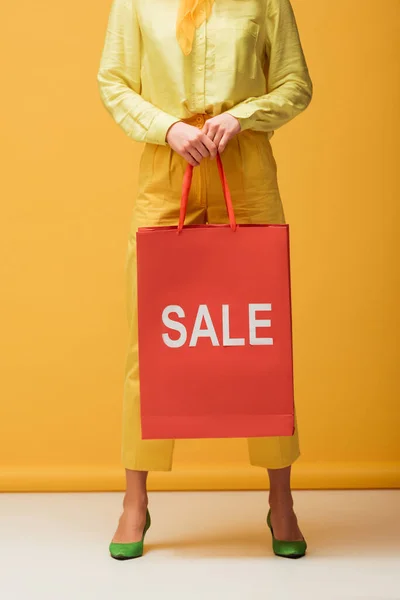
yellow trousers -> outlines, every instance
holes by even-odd
[[[129,337],[125,368],[122,435],[122,464],[127,469],[146,471],[169,471],[172,466],[174,440],[141,440],[136,281],[136,242],[135,235],[138,227],[177,225],[178,221],[183,175],[188,163],[169,146],[146,144],[140,162],[138,194],[133,208],[125,266],[126,278],[127,313],[129,326]],[[269,138],[265,133],[246,129],[233,138],[228,144],[221,158],[230,188],[238,224],[265,223],[284,223],[285,219],[277,181],[277,169]],[[215,160],[206,157],[194,171],[188,206],[186,224],[227,223],[226,208]],[[276,470],[291,465],[299,456],[297,424],[292,437],[248,438],[250,464]],[[197,115],[186,121],[201,128],[205,121],[204,115]]]

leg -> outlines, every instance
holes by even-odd
[[[146,520],[146,513],[148,501],[146,485],[148,472],[144,471],[138,471],[126,469],[126,491],[123,502],[123,512],[119,520],[118,526],[112,541],[119,543],[139,542],[141,540]]]
[[[228,145],[222,158],[230,186],[237,222],[243,224],[260,223],[281,224],[286,222],[280,195],[277,178],[277,167],[268,137],[264,134],[250,130],[236,136]],[[271,518],[275,536],[279,539],[291,541],[302,539],[293,510],[293,503],[290,486],[291,466],[300,454],[297,427],[296,423],[294,436],[286,437],[252,438],[248,440],[249,453],[251,464],[263,467],[268,470],[271,485],[270,490]],[[211,188],[209,212],[210,222],[226,222],[226,213],[217,179],[215,168],[212,174],[213,184]]]
[[[131,222],[125,266],[127,310],[129,329],[128,351],[126,357],[123,408],[122,431],[122,462],[126,470],[126,491],[123,503],[123,513],[120,518],[117,530],[112,541],[124,543],[136,542],[141,539],[146,518],[147,500],[146,484],[148,471],[169,471],[172,467],[174,440],[143,440],[141,436],[139,367],[138,358],[138,333],[136,279],[136,232],[139,226],[153,226],[178,225],[182,181],[186,162],[168,146],[145,145],[140,164],[138,194],[136,199]],[[188,208],[188,220],[193,223],[204,221],[204,208],[198,208],[192,201]]]
[[[248,440],[249,454],[251,464],[267,468],[270,482],[270,488],[269,501],[271,509],[271,521],[275,537],[280,540],[295,541],[303,539],[293,508],[293,501],[290,482],[291,472],[291,466],[300,455],[297,420],[295,414],[295,432],[293,436],[289,437],[254,438]],[[277,167],[269,140],[265,137],[256,134],[248,135],[249,141],[243,145],[247,148],[246,156],[255,155],[255,171],[251,179],[257,181],[257,177],[261,177],[266,186],[262,183],[249,192],[253,202],[248,201],[253,208],[250,217],[250,222],[286,223],[277,180]],[[245,184],[245,188],[249,189],[249,183]],[[254,148],[249,147],[250,142]]]
[[[250,461],[252,465],[264,467],[268,470],[270,485],[269,501],[271,509],[271,519],[276,539],[291,541],[301,540],[302,536],[297,524],[297,520],[293,508],[293,502],[290,483],[291,466],[300,455],[299,443],[297,427],[297,421],[295,417],[295,432],[293,436],[284,436],[264,438],[249,438],[248,443]]]
[[[297,519],[293,509],[293,501],[290,482],[291,470],[290,466],[278,469],[268,469],[270,484],[269,502],[271,509],[271,521],[275,537],[280,540],[289,541],[299,541],[303,539],[302,534],[298,526]]]
[[[141,540],[146,520],[146,513],[148,502],[146,485],[148,470],[171,470],[174,445],[174,440],[142,440],[141,433],[138,351],[137,309],[136,282],[136,244],[134,236],[130,236],[126,261],[127,307],[129,326],[129,338],[125,369],[125,377],[123,407],[122,438],[122,461],[126,471],[126,491],[123,503],[123,512],[119,520],[119,524],[112,541],[122,543],[137,542]]]

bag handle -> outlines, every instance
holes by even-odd
[[[237,229],[237,225],[234,212],[231,195],[221,159],[221,158],[218,152],[216,159],[220,178],[231,229],[235,232]],[[185,171],[183,180],[181,201],[180,214],[178,229],[178,233],[181,233],[182,229],[183,229],[186,216],[188,203],[188,199],[193,175],[193,165],[188,164]]]

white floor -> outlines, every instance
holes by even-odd
[[[254,599],[305,600],[391,600],[400,600],[400,491],[295,492],[295,503],[301,526],[309,544],[309,555],[296,561],[274,557],[271,550],[271,539],[265,523],[267,492],[152,493],[150,502],[153,524],[146,538],[146,553],[142,558],[125,562],[113,560],[108,553],[108,544],[114,532],[122,501],[122,493],[52,494],[0,494],[0,598],[6,600],[157,600],[250,600]]]

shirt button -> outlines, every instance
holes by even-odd
[[[203,66],[199,66],[198,69],[200,71],[204,70],[203,69]]]

